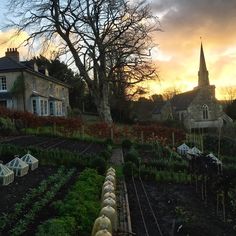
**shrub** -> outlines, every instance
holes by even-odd
[[[16,131],[14,123],[8,118],[6,118],[0,117],[0,133],[4,135],[8,135],[14,133]]]
[[[126,139],[122,141],[122,148],[125,149],[129,150],[132,146],[133,144],[130,140]]]
[[[92,159],[90,164],[91,168],[93,168],[97,170],[99,174],[104,174],[106,170],[107,166],[106,167],[106,162],[102,157],[98,156]]]
[[[139,157],[137,151],[133,149],[130,149],[133,151],[129,151],[124,157],[125,162],[130,162],[134,163],[138,168],[139,164]]]

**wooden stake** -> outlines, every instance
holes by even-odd
[[[110,132],[111,136],[111,140],[113,140],[114,136],[113,129],[112,126],[110,131],[112,132]]]
[[[176,133],[172,132],[172,147],[176,146],[175,145],[175,134]]]
[[[141,144],[145,143],[144,142],[143,130],[142,132],[141,130]]]
[[[223,192],[222,201],[223,215],[223,220],[225,223],[226,219],[226,215],[225,202],[225,195]]]

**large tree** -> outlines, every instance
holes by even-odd
[[[145,1],[111,0],[10,0],[10,12],[14,14],[15,19],[20,19],[16,22],[12,22],[12,26],[17,27],[19,31],[27,31],[30,36],[26,42],[29,44],[39,40],[46,47],[51,43],[57,45],[58,53],[70,55],[80,74],[86,83],[94,99],[99,114],[102,120],[106,122],[112,122],[109,100],[109,91],[111,83],[115,83],[119,80],[121,75],[126,84],[135,84],[153,77],[155,71],[150,63],[151,34],[154,30],[158,30],[158,23],[156,18],[152,16],[150,9]]]

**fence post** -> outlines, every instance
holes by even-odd
[[[141,130],[141,144],[145,143],[144,142],[143,130],[142,132]]]
[[[84,137],[84,125],[82,125],[81,130],[81,135],[83,139]]]
[[[112,142],[113,141],[114,135],[113,131],[113,127],[111,127],[110,131],[111,137]]]
[[[175,144],[175,135],[173,131],[172,133],[172,145],[174,148]]]

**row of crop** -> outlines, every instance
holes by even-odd
[[[26,207],[30,205],[35,199],[36,198],[40,196],[48,189],[49,185],[50,185],[58,181],[58,178],[63,174],[64,168],[62,167],[60,167],[56,173],[50,176],[46,179],[40,182],[40,184],[36,187],[32,189],[29,190],[22,199],[21,202],[16,203],[14,206],[13,211],[6,214],[4,212],[0,218],[0,230],[2,230],[8,225],[12,222],[14,222],[22,213]]]
[[[67,194],[64,200],[52,203],[54,208],[57,213],[57,217],[48,220],[43,223],[38,227],[36,235],[38,236],[65,235],[77,235],[86,236],[90,235],[92,225],[97,216],[99,212],[100,206],[100,193],[104,179],[104,177],[100,175],[94,170],[90,169],[86,169],[80,174],[79,178]]]
[[[50,176],[47,180],[42,182],[38,187],[28,193],[25,198],[22,199],[22,202],[16,204],[12,212],[3,216],[2,221],[2,225],[3,231],[10,233],[10,235],[20,235],[27,230],[29,224],[33,222],[34,219],[38,214],[55,196],[61,188],[71,177],[75,171],[75,169],[71,169],[67,171],[64,168],[60,168],[58,172],[54,175]],[[6,229],[10,229],[9,231]]]
[[[124,173],[126,177],[136,176],[140,176],[142,178],[146,180],[150,180],[159,182],[172,183],[181,183],[186,184],[191,182],[191,177],[187,170],[188,170],[188,165],[186,161],[182,159],[179,155],[175,154],[170,148],[164,147],[160,144],[156,143],[149,145],[136,145],[130,144],[126,141],[121,145],[125,148],[125,152],[124,158],[125,162],[124,169]],[[142,152],[149,150],[148,154],[152,157],[148,159],[143,159]]]
[[[98,155],[92,154],[94,155],[85,155],[87,154],[80,155],[76,153],[64,150],[55,149],[51,150],[43,150],[39,148],[32,147],[28,147],[27,149],[17,146],[9,144],[0,144],[0,155],[2,159],[14,156],[15,154],[22,155],[29,151],[40,161],[41,165],[51,165],[56,166],[63,165],[69,167],[73,167],[75,166],[81,168],[89,167],[97,169],[99,173],[104,173],[106,169],[106,162],[110,156],[111,150],[106,149]]]

